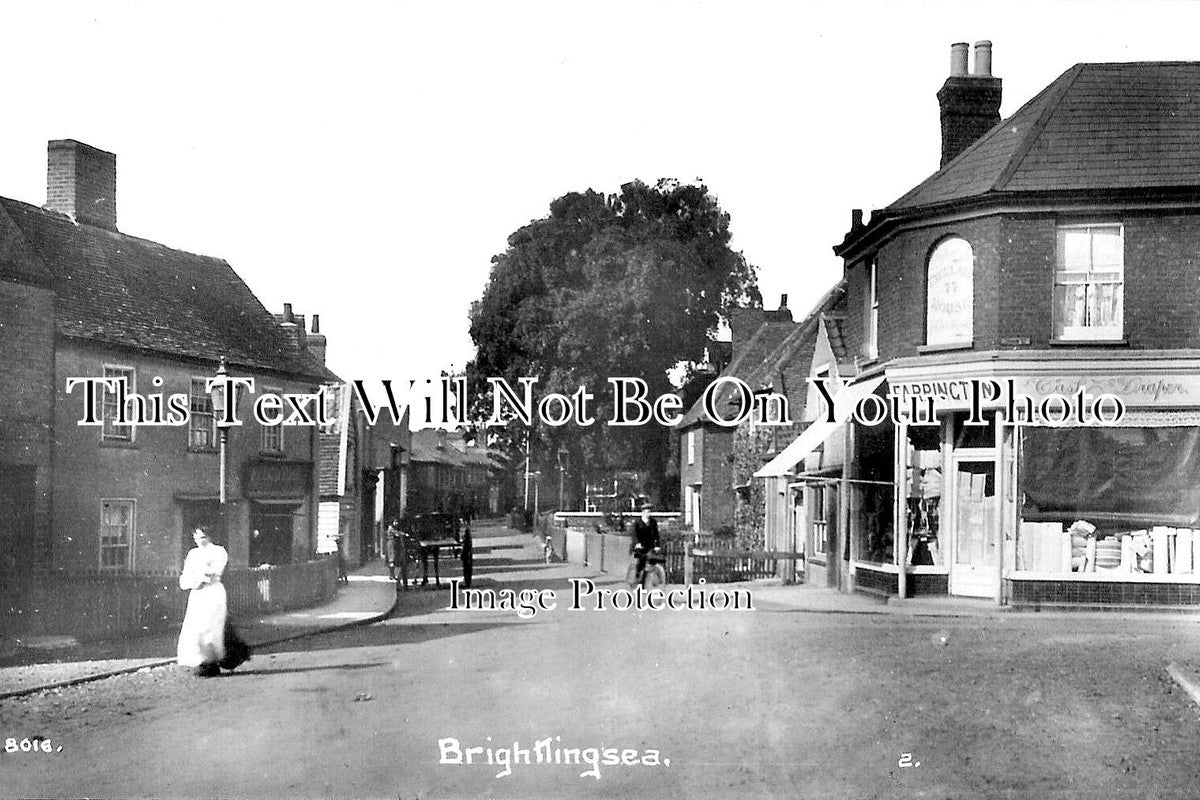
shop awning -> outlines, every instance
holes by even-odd
[[[861,399],[873,393],[885,380],[884,375],[858,383],[842,387],[833,397],[833,412],[834,421],[829,421],[828,415],[814,422],[772,460],[754,474],[754,478],[779,477],[789,475],[797,464],[841,428]]]

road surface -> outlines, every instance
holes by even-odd
[[[385,623],[280,646],[228,677],[198,680],[175,666],[0,703],[0,737],[50,737],[52,753],[0,753],[0,796],[348,798],[801,797],[1194,797],[1200,794],[1200,717],[1194,704],[1166,675],[1166,662],[1200,663],[1200,624],[1154,617],[1105,620],[1026,614],[987,618],[932,618],[806,613],[761,603],[752,611],[570,611],[568,578],[591,572],[566,565],[545,565],[531,537],[504,534],[478,540],[477,588],[554,590],[559,607],[524,619],[513,611],[446,611],[447,591],[408,593],[401,616]]]

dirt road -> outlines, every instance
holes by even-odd
[[[753,611],[576,612],[561,606],[526,620],[511,611],[444,611],[445,595],[414,594],[406,615],[377,626],[325,636],[256,657],[245,670],[220,679],[200,680],[175,669],[159,669],[0,704],[0,737],[50,737],[54,753],[0,753],[0,796],[521,798],[554,797],[1196,797],[1200,783],[1200,713],[1163,670],[1167,662],[1200,663],[1200,625],[1146,617],[1127,622],[1016,614],[997,619],[942,619],[810,614],[762,605]],[[492,540],[482,545],[477,587],[553,589],[563,601],[572,567],[536,564],[537,550],[517,538]],[[473,763],[448,763],[471,747]]]

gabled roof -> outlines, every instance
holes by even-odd
[[[1010,117],[1002,121],[948,164],[886,208],[884,215],[971,198],[1024,192],[1152,189],[1200,187],[1200,62],[1135,62],[1131,63],[1082,63],[1071,68]]]
[[[226,261],[177,250],[111,230],[75,222],[63,215],[7,198],[0,198],[0,276],[21,277],[15,264],[23,261],[22,271],[28,279],[42,278],[54,291],[56,300],[56,327],[57,335],[211,362],[224,355],[231,366],[267,370],[317,381],[338,380],[337,376],[315,360],[295,350],[273,317]]]
[[[844,299],[846,283],[844,277],[822,297],[803,319],[796,323],[793,330],[747,374],[744,380],[754,389],[769,385],[776,392],[788,395],[790,401],[802,403],[807,391],[807,386],[783,386],[786,368],[791,360],[795,358],[806,348],[812,348],[817,336],[818,320],[823,317],[829,320],[829,313]]]
[[[784,322],[767,321],[760,325],[743,346],[739,346],[738,353],[734,360],[717,377],[735,377],[745,380],[767,355],[781,344],[798,326],[789,320]],[[682,430],[695,424],[709,421],[704,411],[703,396],[682,417],[677,427]],[[732,401],[735,389],[731,384],[725,383],[717,389],[715,399],[718,408],[722,408]],[[751,385],[752,389],[759,387]]]

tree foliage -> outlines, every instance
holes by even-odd
[[[486,377],[504,377],[514,385],[519,376],[538,376],[537,395],[551,390],[570,394],[582,384],[597,395],[593,406],[599,422],[590,428],[569,427],[535,432],[534,448],[546,454],[567,446],[577,479],[580,465],[590,470],[642,468],[660,473],[667,460],[667,432],[655,425],[619,430],[602,424],[610,417],[608,379],[611,375],[645,379],[653,396],[672,390],[666,373],[677,364],[698,361],[721,319],[734,306],[761,305],[754,268],[730,246],[729,218],[705,186],[662,180],[652,187],[637,181],[622,186],[619,194],[605,196],[591,190],[564,195],[551,203],[550,214],[511,234],[506,251],[495,257],[484,294],[470,309],[470,331],[477,353],[468,370],[472,398],[490,401]],[[513,444],[523,440],[525,431],[512,431]]]

